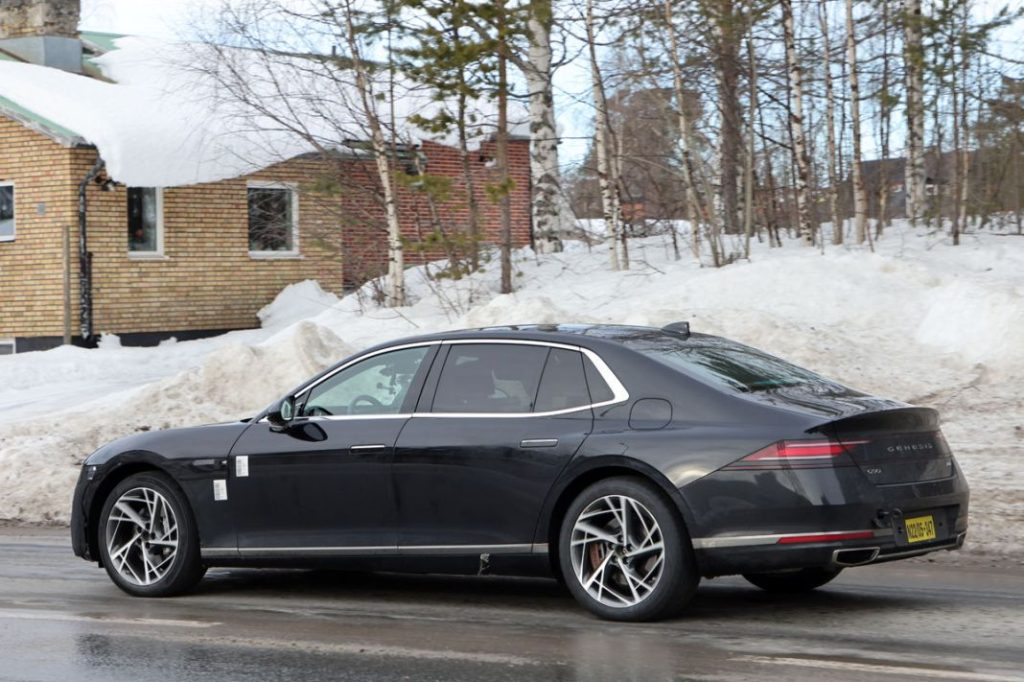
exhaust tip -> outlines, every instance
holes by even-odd
[[[834,551],[832,557],[832,564],[836,566],[845,567],[851,567],[864,565],[873,562],[878,556],[880,552],[880,547],[860,547],[862,548],[844,549],[839,549]]]

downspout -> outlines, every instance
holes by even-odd
[[[87,188],[99,175],[103,169],[104,163],[103,159],[98,157],[95,164],[79,185],[78,201],[80,288],[80,332],[82,341],[87,347],[93,345],[94,332],[93,327],[92,284],[92,254],[88,248],[87,215]]]

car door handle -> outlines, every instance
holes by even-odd
[[[351,452],[370,452],[386,450],[387,446],[383,444],[362,444],[358,445],[353,445],[349,448]]]
[[[558,439],[552,438],[538,438],[534,439],[525,439],[521,441],[520,446],[523,448],[538,448],[553,447],[558,444]]]

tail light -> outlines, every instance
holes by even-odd
[[[749,469],[814,468],[844,466],[850,466],[854,464],[849,454],[849,448],[868,443],[868,440],[847,440],[816,439],[812,440],[787,440],[779,441],[761,449],[725,467],[729,469]]]

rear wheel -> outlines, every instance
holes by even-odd
[[[590,611],[603,618],[622,621],[648,621],[669,617],[679,612],[695,592],[699,579],[689,539],[683,525],[660,491],[644,480],[633,478],[610,478],[586,488],[570,506],[563,520],[559,543],[559,559],[564,580],[576,599]]]
[[[811,591],[828,583],[841,573],[842,568],[829,568],[816,567],[768,573],[744,574],[744,578],[753,585],[770,592],[785,593],[798,593]]]
[[[186,499],[174,483],[163,474],[147,472],[130,476],[115,486],[104,503],[98,526],[98,543],[103,564],[113,582],[124,591],[135,596],[164,597],[182,593],[194,587],[206,571],[200,561],[198,535],[193,517]]]

